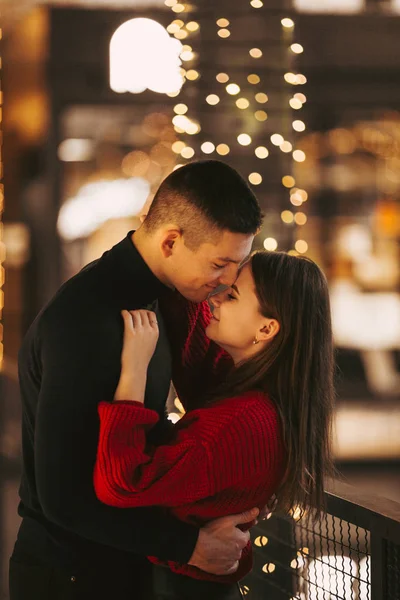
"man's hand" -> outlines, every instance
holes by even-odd
[[[189,564],[209,573],[217,575],[228,575],[236,572],[238,568],[241,555],[244,548],[250,540],[250,535],[248,531],[244,532],[237,527],[239,525],[249,524],[257,518],[259,510],[256,508],[237,515],[230,516],[217,519],[209,523],[200,530],[198,541],[193,554],[189,562]]]

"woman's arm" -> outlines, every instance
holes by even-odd
[[[149,448],[146,443],[146,434],[158,421],[157,412],[144,408],[140,402],[130,402],[104,403],[99,404],[100,432],[96,464],[94,474],[94,484],[97,497],[104,503],[116,507],[163,506],[176,507],[180,505],[196,501],[212,494],[213,490],[210,486],[208,456],[204,446],[185,430],[180,430],[169,445]]]

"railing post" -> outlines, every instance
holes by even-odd
[[[386,586],[384,565],[385,565],[386,544],[384,539],[379,534],[375,528],[371,532],[370,542],[371,552],[371,600],[387,600],[385,590]]]

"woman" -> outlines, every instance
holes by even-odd
[[[295,505],[318,508],[323,506],[324,475],[330,468],[330,433],[333,399],[333,348],[328,289],[324,275],[312,260],[283,253],[256,252],[243,267],[235,284],[229,289],[210,298],[213,314],[207,303],[193,304],[171,291],[161,303],[173,351],[173,378],[178,395],[187,412],[174,428],[170,438],[156,447],[146,445],[146,434],[158,421],[157,413],[143,407],[147,367],[155,348],[158,332],[154,313],[146,311],[123,312],[125,329],[121,376],[113,403],[100,403],[100,437],[94,479],[96,492],[100,500],[113,506],[130,507],[153,504],[165,507],[181,519],[201,524],[215,518],[267,504],[273,493],[279,498],[277,508],[286,511]],[[235,598],[236,583],[251,569],[251,545],[244,550],[237,573],[223,577],[213,576],[188,565],[169,563],[167,569],[155,568],[167,582],[172,598],[200,597]]]

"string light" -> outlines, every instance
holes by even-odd
[[[278,146],[280,146],[284,141],[284,139],[282,135],[278,134],[272,134],[270,138],[273,145]]]
[[[278,245],[277,239],[269,237],[265,239],[263,244],[265,249],[268,251],[274,251],[277,249]]]
[[[307,100],[306,96],[302,93],[296,93],[295,95],[294,93],[294,98],[299,100],[303,105]]]
[[[229,146],[226,144],[222,144],[219,144],[216,148],[217,153],[222,156],[229,154],[230,150]]]
[[[199,30],[200,26],[199,23],[195,22],[196,21],[192,21],[188,23],[187,22],[186,29],[191,32],[195,32]]]
[[[218,22],[216,22],[219,27],[225,28],[229,26],[230,24],[229,20],[228,20],[224,18],[221,18],[216,21]]]
[[[267,94],[263,93],[257,93],[255,96],[256,101],[259,103],[264,103],[268,102],[268,98]]]
[[[180,13],[185,11],[185,6],[181,4],[176,4],[170,8],[176,13]]]
[[[246,98],[239,98],[236,102],[236,106],[240,109],[245,109],[249,107],[250,103]]]
[[[174,108],[174,112],[179,115],[184,115],[188,110],[188,108],[186,104],[180,103],[181,104],[177,104]]]
[[[198,79],[199,75],[198,71],[194,70],[195,69],[191,69],[187,71],[186,75],[186,79],[191,80],[189,81],[194,81]]]
[[[259,173],[255,172],[254,172],[250,174],[248,178],[251,184],[252,183],[254,185],[258,185],[262,183],[262,177]]]
[[[231,83],[226,86],[226,91],[231,95],[237,95],[240,91],[240,86],[234,83]]]
[[[297,77],[294,73],[290,72],[286,73],[285,72],[284,78],[286,82],[292,84],[292,85],[296,85],[297,83]]]
[[[227,29],[221,29],[216,33],[222,38],[227,38],[231,35],[229,30]]]
[[[304,162],[306,158],[306,157],[305,153],[301,150],[295,150],[293,153],[293,159],[297,162]]]
[[[216,77],[217,81],[220,83],[227,83],[229,80],[230,79],[228,74],[224,73],[219,73]]]
[[[293,223],[294,219],[294,216],[292,212],[288,210],[284,210],[281,214],[281,218],[284,223],[288,224]]]
[[[294,21],[292,19],[288,18],[283,18],[281,21],[282,26],[287,29],[293,29],[295,25]]]
[[[252,139],[250,135],[244,133],[238,135],[237,140],[238,141],[240,145],[245,146],[250,145],[252,141]]]
[[[291,152],[293,148],[292,144],[288,141],[284,141],[281,145],[280,148],[282,152],[287,153]]]
[[[300,100],[296,98],[292,98],[289,100],[289,104],[293,109],[298,110],[302,108],[302,104]]]
[[[295,43],[290,46],[291,51],[296,54],[300,54],[303,53],[304,49],[302,45],[297,43]]]
[[[302,254],[303,253],[307,252],[308,249],[308,245],[306,241],[301,239],[296,241],[295,246],[296,251]]]
[[[201,147],[202,152],[206,154],[210,154],[214,152],[215,148],[215,145],[211,142],[207,141],[202,144]]]
[[[261,79],[260,78],[257,74],[250,74],[247,78],[248,82],[251,84],[255,85],[259,83],[260,83]]]
[[[220,97],[215,94],[211,94],[206,97],[206,102],[211,105],[215,105],[219,103],[220,101]]]
[[[294,177],[287,175],[282,178],[282,184],[285,186],[283,187],[291,188],[295,185],[295,181]]]
[[[177,141],[173,143],[171,148],[173,152],[177,154],[181,154],[182,150],[185,148],[186,144],[182,141]]]
[[[256,120],[262,122],[266,120],[267,120],[268,116],[266,112],[261,110],[257,111],[254,114]]]
[[[181,156],[184,158],[189,159],[193,157],[195,153],[194,149],[188,146],[184,148],[183,148],[181,152]]]
[[[264,159],[268,157],[269,156],[269,152],[267,148],[263,146],[260,146],[255,149],[255,155],[260,159]]]
[[[249,53],[252,58],[257,58],[255,59],[261,58],[262,54],[263,54],[261,50],[262,49],[256,48],[252,48],[249,52]]]
[[[262,7],[263,6],[263,2],[260,0],[251,0],[250,4],[252,7],[257,9]]]
[[[303,132],[306,128],[305,124],[303,121],[299,120],[295,120],[292,124],[293,129],[298,132]]]

